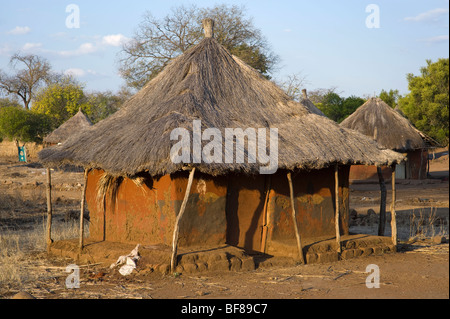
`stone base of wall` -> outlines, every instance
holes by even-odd
[[[196,248],[190,247],[189,250],[179,249],[177,272],[189,274],[208,271],[248,271],[271,266],[293,266],[299,264],[298,258],[286,257],[275,257],[261,254],[253,255],[248,254],[242,249],[233,246],[225,245],[218,247],[206,247]],[[348,235],[342,237],[342,253],[337,253],[334,239],[325,240],[307,243],[304,248],[307,264],[336,262],[340,260],[396,252],[396,247],[392,245],[390,238],[365,235]],[[72,258],[78,262],[85,263],[103,263],[107,267],[116,261],[119,256],[128,255],[136,245],[130,244],[107,242],[94,242],[88,239],[85,242],[85,247],[82,254],[78,254],[78,239],[54,242],[51,251],[52,255]],[[141,258],[138,263],[139,272],[160,272],[166,274],[170,271],[171,248],[164,245],[144,246],[140,247],[139,251]]]

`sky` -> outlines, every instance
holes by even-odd
[[[433,61],[449,57],[449,1],[441,0],[384,0],[298,1],[276,0],[217,1],[159,0],[97,1],[73,0],[28,0],[12,1],[0,0],[0,70],[10,73],[9,58],[16,52],[36,54],[47,58],[55,71],[74,74],[80,82],[84,83],[86,91],[117,91],[125,83],[118,73],[118,54],[123,43],[131,39],[146,11],[150,11],[156,18],[162,18],[170,13],[171,8],[183,5],[195,4],[199,7],[206,7],[224,3],[242,5],[246,7],[246,16],[252,18],[255,27],[259,29],[266,38],[273,52],[281,58],[272,78],[281,81],[296,73],[305,79],[305,88],[309,90],[335,87],[340,96],[373,96],[384,90],[397,89],[402,94],[408,94],[407,73],[418,75],[428,59]],[[79,15],[79,24],[73,19],[78,9]]]

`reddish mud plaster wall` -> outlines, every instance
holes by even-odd
[[[280,249],[282,254],[286,251],[285,244],[295,246],[295,237],[291,211],[289,187],[286,172],[280,170],[276,174],[270,175],[246,176],[234,174],[220,177],[212,177],[204,174],[196,173],[186,209],[180,227],[180,246],[210,246],[227,244],[243,248],[249,251],[264,252],[276,254]],[[86,197],[91,217],[90,235],[91,239],[148,244],[161,243],[171,245],[174,222],[184,196],[188,176],[187,172],[164,176],[152,182],[145,183],[140,187],[126,177],[119,187],[115,204],[107,196],[105,214],[99,205],[96,196],[97,183],[103,171],[95,170],[89,173]],[[334,168],[293,173],[293,182],[297,220],[302,237],[306,238],[330,236],[335,236],[334,216],[335,208],[334,183]],[[348,234],[348,182],[349,166],[339,169],[339,191],[342,234]]]
[[[90,231],[90,237],[95,240],[102,240],[148,244],[162,244],[171,245],[172,241],[173,228],[177,214],[183,200],[187,183],[187,175],[183,173],[163,176],[159,179],[149,180],[141,186],[137,186],[132,180],[125,178],[118,189],[115,204],[108,195],[105,201],[105,210],[102,209],[100,202],[97,198],[97,183],[103,171],[95,170],[89,173],[86,195],[91,220]],[[180,227],[179,240],[180,246],[198,245],[217,245],[225,243],[226,224],[225,215],[226,185],[221,185],[220,181],[214,181],[206,175],[197,174],[197,178],[194,180],[186,209]]]
[[[293,174],[294,202],[296,206],[298,228],[302,239],[327,239],[334,238],[336,234],[335,223],[335,190],[334,167],[320,170],[308,171],[301,171],[297,174]],[[297,255],[297,248],[291,209],[289,187],[285,173],[277,176],[272,180],[272,184],[267,211],[268,233],[265,248],[265,253],[276,255]],[[339,191],[340,231],[341,235],[348,235],[349,201],[349,166],[339,167]]]
[[[427,150],[417,150],[406,153],[407,159],[405,165],[405,171],[406,179],[426,179],[427,177],[428,154]],[[378,180],[377,170],[376,166],[356,165],[352,165],[350,171],[350,180]],[[390,180],[392,171],[390,167],[382,166],[382,173],[385,180]],[[402,177],[397,174],[396,179],[401,179]]]

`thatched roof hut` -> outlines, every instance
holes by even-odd
[[[407,171],[411,171],[409,174],[406,172],[402,174],[405,179],[406,175],[426,177],[426,165],[427,161],[426,154],[426,149],[433,143],[431,139],[414,127],[406,117],[400,111],[393,108],[379,98],[371,98],[343,121],[340,125],[345,128],[351,129],[370,137],[377,141],[377,143],[383,147],[408,154],[409,159],[404,163],[408,163],[406,168]],[[414,171],[422,171],[422,173],[414,173]],[[412,164],[415,168],[407,167]]]
[[[88,117],[84,114],[80,108],[78,112],[68,120],[44,138],[44,143],[51,144],[57,144],[61,143],[66,140],[71,136],[76,134],[85,129],[93,125]]]
[[[287,243],[295,248],[294,226],[298,223],[302,235],[311,237],[335,235],[335,217],[343,233],[348,233],[348,172],[350,164],[390,165],[404,159],[401,154],[382,148],[370,138],[340,126],[301,103],[295,102],[278,87],[224,48],[205,30],[206,37],[200,43],[173,60],[162,72],[122,106],[120,110],[58,146],[44,150],[38,155],[45,166],[59,166],[67,163],[84,166],[89,169],[86,197],[91,215],[90,236],[96,239],[145,243],[170,243],[179,208],[186,211],[180,229],[180,243],[184,245],[212,245],[225,243],[253,251],[272,253],[292,254],[292,250],[281,248]],[[271,175],[260,175],[260,167],[266,165],[264,161],[225,162],[223,158],[210,164],[204,161],[194,162],[195,149],[186,162],[176,163],[171,159],[171,149],[178,141],[170,139],[174,129],[184,129],[195,139],[194,123],[200,119],[202,132],[208,128],[217,128],[224,137],[227,129],[242,128],[268,129],[278,129],[278,143],[277,172]],[[222,154],[234,153],[237,137],[231,144],[221,143]],[[256,145],[249,142],[243,146],[245,154],[251,154]],[[298,213],[294,224],[290,215],[296,208]],[[292,172],[291,191],[286,176]],[[266,154],[271,154],[271,143],[266,148]],[[97,191],[107,189],[100,198]],[[190,195],[187,204],[184,190]],[[202,146],[211,141],[201,140]],[[192,174],[185,171],[187,165]]]
[[[379,98],[371,98],[341,123],[341,126],[347,128],[355,130],[367,136],[374,138],[383,147],[401,152],[405,152],[423,148],[425,145],[423,140],[417,129],[403,116]]]
[[[382,149],[371,139],[339,126],[329,119],[311,112],[311,107],[293,101],[279,88],[228,51],[211,36],[172,61],[160,74],[123,105],[119,111],[67,141],[64,145],[42,151],[39,158],[46,165],[58,165],[69,163],[91,168],[101,168],[113,175],[128,176],[144,171],[153,176],[173,173],[182,169],[183,163],[175,164],[170,159],[170,148],[176,142],[170,140],[170,132],[176,128],[184,128],[192,132],[192,120],[201,119],[202,129],[210,127],[219,128],[222,132],[226,128],[278,128],[278,168],[283,169],[318,169],[326,167],[333,163],[346,164],[391,164],[401,159],[399,155]],[[213,175],[222,175],[231,172],[242,172],[248,174],[259,173],[259,163],[234,163],[212,164],[199,163],[194,165],[199,171]]]

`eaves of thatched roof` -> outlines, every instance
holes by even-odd
[[[371,98],[341,123],[341,126],[347,128],[357,131],[376,140],[383,147],[400,152],[407,152],[412,150],[424,148],[425,144],[422,136],[425,136],[419,131],[401,114],[392,108],[379,98]]]
[[[175,164],[171,161],[170,149],[177,141],[170,141],[171,131],[176,128],[184,128],[192,133],[192,120],[201,120],[202,128],[217,128],[223,133],[226,128],[278,128],[278,169],[319,169],[336,163],[347,164],[389,165],[403,160],[401,154],[382,148],[368,137],[340,126],[326,117],[315,114],[304,105],[292,100],[278,87],[229,52],[213,38],[207,37],[197,45],[172,61],[163,71],[127,102],[114,114],[68,140],[62,145],[41,151],[38,158],[47,166],[57,166],[69,163],[90,168],[100,168],[113,175],[129,176],[146,170],[153,176],[169,174],[181,170],[184,163]],[[261,164],[244,162],[240,163],[190,164],[202,172],[213,175],[222,175],[231,172],[240,172],[246,174],[258,174]]]
[[[91,126],[93,124],[86,115],[82,112],[80,107],[80,109],[75,115],[65,122],[51,133],[44,138],[44,143],[55,144],[61,143],[69,138],[70,136],[75,135],[79,132]]]

